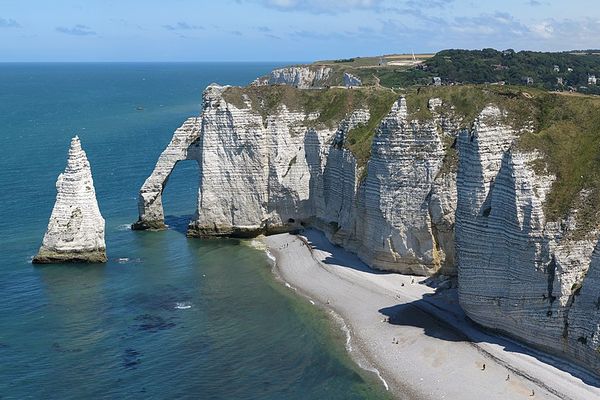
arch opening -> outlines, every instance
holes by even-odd
[[[189,223],[195,219],[197,212],[199,189],[199,166],[197,160],[181,160],[176,163],[166,181],[165,179],[162,195],[162,201],[164,213],[164,222],[169,228],[186,234]]]

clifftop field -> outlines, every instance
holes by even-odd
[[[549,90],[574,91],[590,94],[600,94],[600,88],[597,84],[600,80],[600,51],[595,50],[560,52],[544,52],[485,49],[481,50],[457,50],[449,49],[433,54],[420,54],[388,55],[376,57],[363,57],[315,62],[313,65],[326,65],[335,69],[330,84],[341,84],[342,72],[349,72],[361,78],[365,85],[375,84],[395,88],[431,84],[433,77],[440,77],[442,84],[485,84],[504,83],[512,85],[527,85]]]

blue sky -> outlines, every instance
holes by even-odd
[[[600,2],[596,0],[512,0],[494,1],[478,0],[151,0],[38,0],[0,0],[0,61],[301,61],[394,53],[431,52],[446,48],[481,48],[485,47],[544,50],[600,48]]]

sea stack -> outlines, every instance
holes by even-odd
[[[56,200],[43,241],[38,253],[33,259],[33,263],[56,263],[77,262],[102,263],[107,261],[104,236],[105,222],[100,212],[97,201],[89,162],[86,155],[81,146],[80,139],[76,135],[71,141],[67,166],[64,173],[60,174],[56,183],[57,191]]]

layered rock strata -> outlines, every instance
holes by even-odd
[[[290,110],[283,104],[266,116],[254,109],[248,98],[242,106],[227,102],[223,95],[226,87],[210,85],[203,94],[203,112],[197,120],[190,120],[176,132],[170,144],[161,156],[153,173],[146,181],[140,192],[140,218],[134,228],[164,228],[161,192],[177,160],[194,159],[199,163],[200,177],[197,214],[188,231],[189,236],[248,236],[292,230],[310,222],[326,231],[331,240],[354,251],[372,267],[409,273],[430,274],[446,267],[451,274],[454,268],[452,231],[455,196],[453,173],[442,172],[448,140],[457,132],[439,116],[423,124],[409,119],[404,98],[398,100],[380,124],[373,142],[371,159],[366,166],[360,166],[345,144],[350,130],[369,122],[370,111],[365,108],[355,109],[333,129],[317,123],[320,114]]]
[[[501,111],[494,107],[488,107],[482,112],[471,131],[461,130],[458,140],[459,158],[456,233],[460,303],[468,316],[481,325],[501,331],[551,353],[564,355],[600,374],[600,297],[597,232],[591,232],[581,240],[569,233],[573,221],[549,222],[544,213],[544,205],[555,177],[538,174],[532,166],[540,154],[520,152],[514,142],[520,133],[501,121]]]
[[[105,222],[100,213],[97,201],[89,162],[86,155],[81,146],[80,139],[76,135],[71,141],[67,166],[64,173],[60,174],[56,183],[57,193],[56,200],[42,244],[37,254],[33,259],[33,263],[49,263],[82,262],[99,263],[107,261],[104,236]]]

